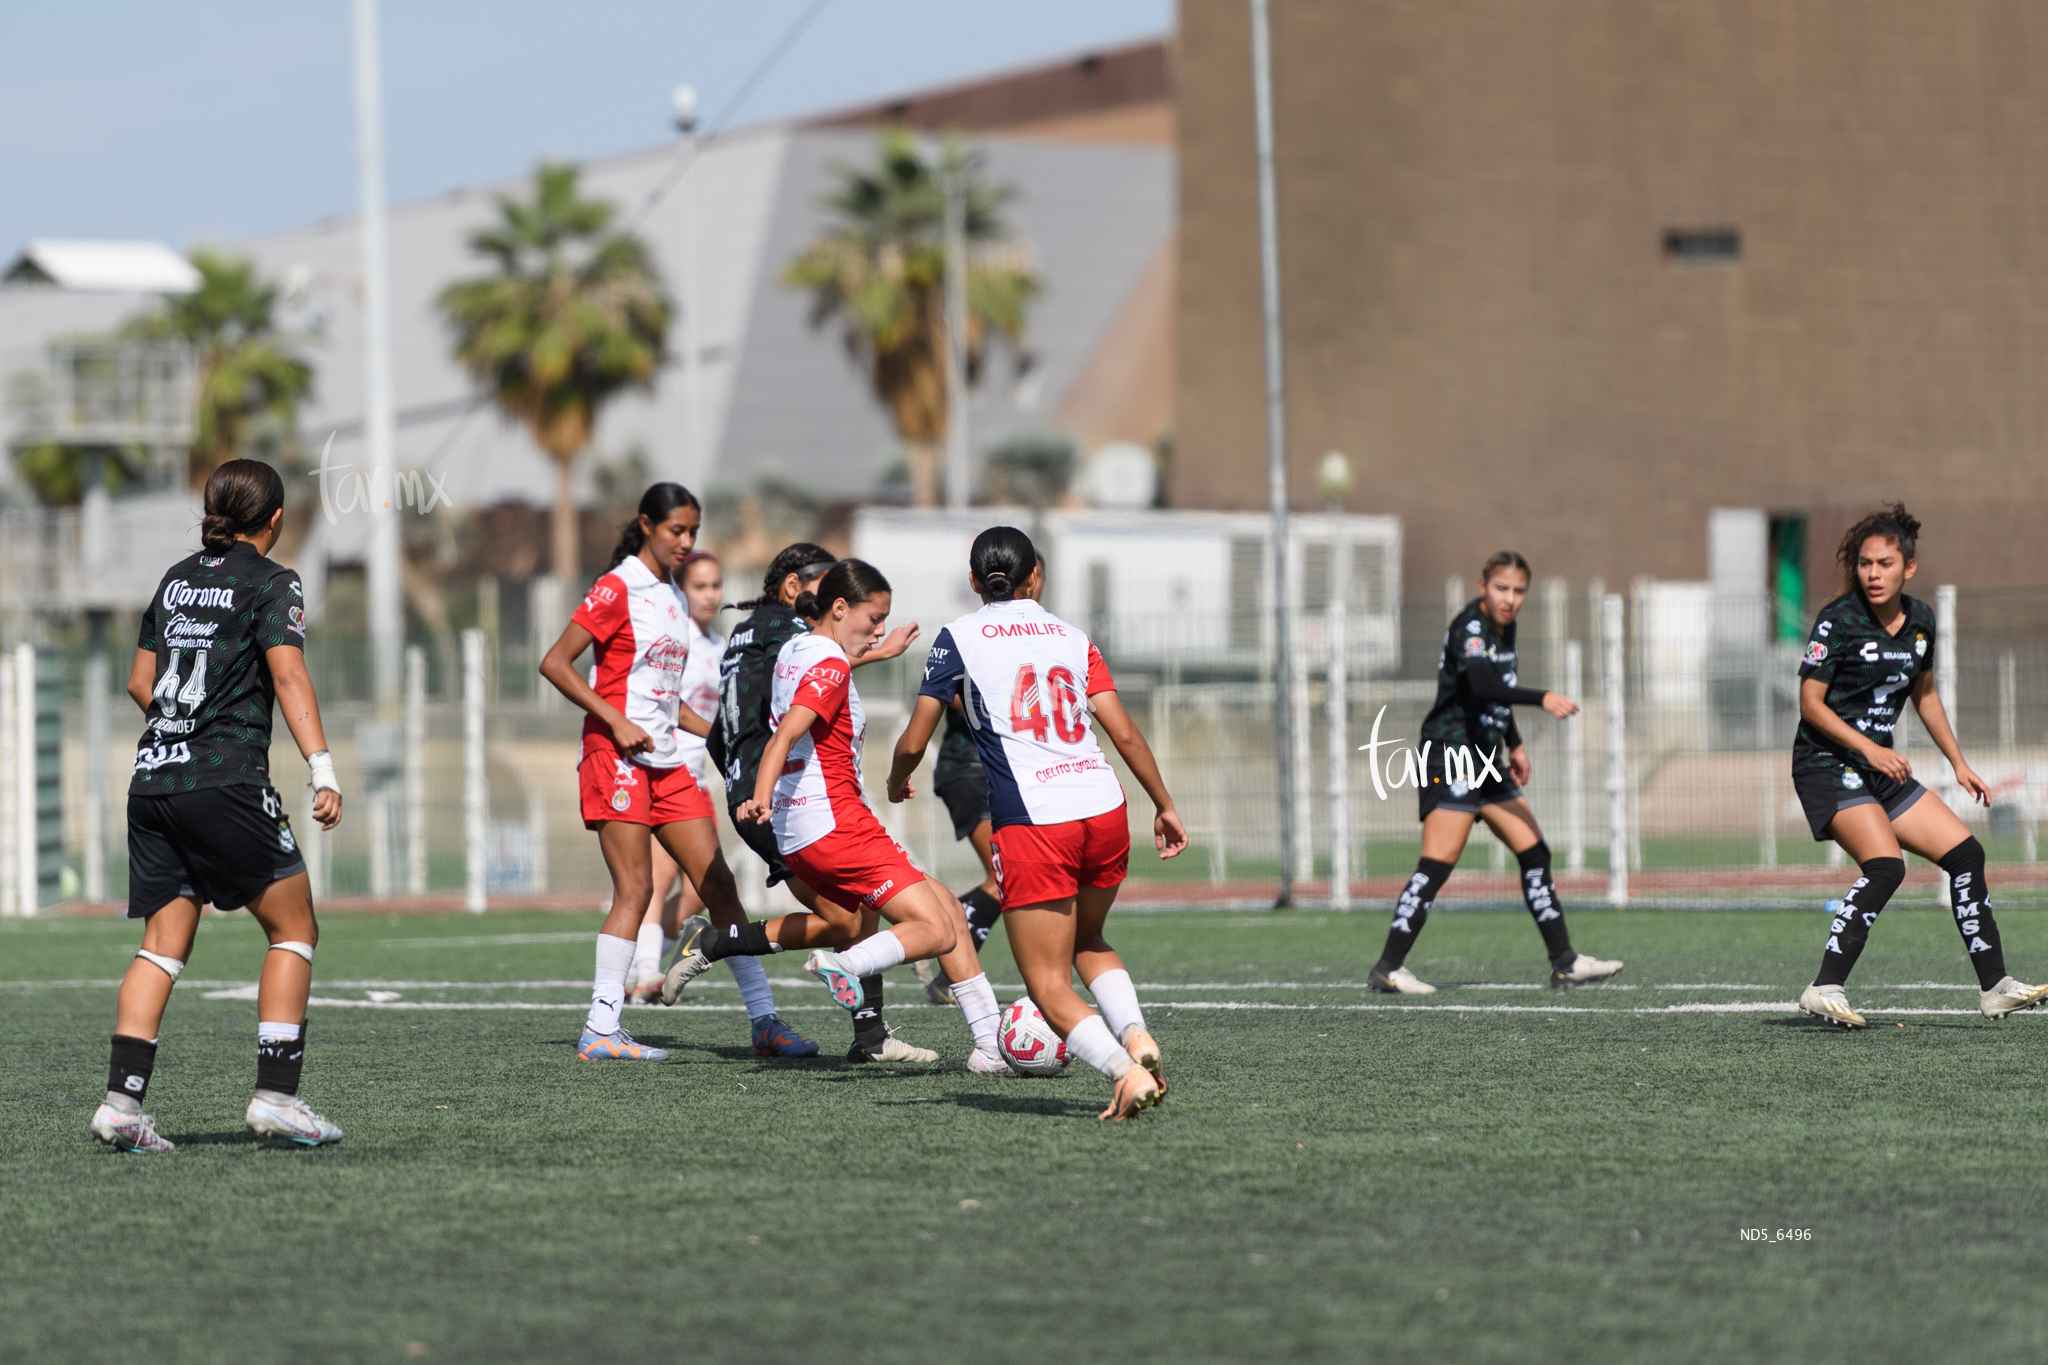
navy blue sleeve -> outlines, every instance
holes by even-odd
[[[948,627],[940,631],[926,658],[923,679],[918,695],[931,697],[948,704],[956,697],[959,681],[964,675],[964,664]]]

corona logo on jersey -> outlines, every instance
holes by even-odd
[[[233,589],[224,587],[192,588],[186,580],[178,579],[165,584],[162,595],[162,605],[168,612],[183,607],[193,607],[215,609],[232,609],[234,605]]]
[[[1410,747],[1404,739],[1381,739],[1380,730],[1386,707],[1382,707],[1376,716],[1368,744],[1359,747],[1359,752],[1366,752],[1376,794],[1382,800],[1388,799],[1389,790],[1441,780],[1455,797],[1462,797],[1475,788],[1505,779],[1506,754],[1502,748],[1486,748],[1467,745],[1447,745],[1437,751],[1441,777],[1429,777],[1432,741],[1423,741],[1419,748]],[[1383,764],[1379,754],[1384,747],[1388,752]]]

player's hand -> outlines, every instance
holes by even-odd
[[[1979,776],[1966,764],[1958,764],[1955,769],[1957,783],[1974,799],[1980,804],[1988,807],[1992,804],[1988,787]]]
[[[764,823],[770,818],[771,812],[762,802],[750,797],[740,805],[734,814],[735,820],[753,823]]]
[[[1559,719],[1567,719],[1578,713],[1580,708],[1576,702],[1560,693],[1545,692],[1541,704],[1543,709],[1552,716]]]
[[[1188,836],[1185,827],[1174,808],[1166,807],[1156,814],[1154,823],[1155,845],[1162,859],[1169,859],[1179,855],[1188,845]]]
[[[902,803],[915,796],[916,790],[913,784],[906,779],[900,783],[892,781],[887,784],[887,795],[890,802],[896,804]]]
[[[652,746],[651,738],[644,729],[623,718],[611,726],[615,744],[621,756],[630,757],[650,750]]]
[[[1866,765],[1877,772],[1896,781],[1908,780],[1912,774],[1911,765],[1905,757],[1894,750],[1870,742],[1865,748],[1862,757]]]
[[[877,643],[870,645],[864,652],[865,657],[874,661],[880,661],[900,656],[919,635],[918,623],[913,622],[891,631]]]
[[[313,816],[323,830],[331,830],[339,823],[342,812],[342,795],[337,791],[324,788],[316,791],[312,807]]]
[[[1532,770],[1531,760],[1525,746],[1517,745],[1508,756],[1509,779],[1519,786],[1525,786],[1529,783]]]

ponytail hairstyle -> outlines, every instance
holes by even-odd
[[[969,567],[982,592],[992,601],[1013,601],[1020,594],[1039,560],[1038,553],[1027,535],[1016,527],[998,526],[982,531],[970,548]]]
[[[215,555],[229,551],[240,536],[253,536],[263,531],[284,503],[284,486],[277,470],[262,461],[238,458],[225,461],[212,471],[204,488],[204,515],[201,525],[202,547]]]
[[[836,562],[825,574],[814,589],[800,594],[794,610],[806,619],[816,621],[827,615],[835,602],[843,600],[852,605],[864,603],[879,594],[893,591],[879,570],[865,561],[850,558]]]
[[[815,578],[838,562],[836,555],[813,543],[799,542],[788,546],[776,554],[764,574],[761,596],[736,604],[737,610],[750,611],[766,606],[780,605],[779,593],[784,580],[792,574],[798,575],[799,587],[808,578]]]
[[[1879,510],[1863,517],[1850,527],[1839,545],[1836,558],[1844,574],[1844,593],[1862,593],[1856,569],[1862,546],[1866,540],[1874,536],[1895,541],[1904,561],[1913,561],[1917,555],[1917,537],[1923,524],[1909,512],[1902,501],[1881,505]]]
[[[640,527],[640,518],[644,517],[651,523],[658,523],[679,507],[687,507],[702,512],[701,503],[688,489],[678,483],[665,481],[653,484],[644,492],[638,506],[636,517],[623,525],[609,562],[613,568],[627,558],[637,554],[646,543],[647,535]]]
[[[1480,577],[1482,583],[1489,582],[1492,576],[1498,571],[1505,568],[1515,568],[1523,572],[1525,577],[1534,578],[1529,563],[1520,553],[1510,550],[1495,551],[1488,557],[1482,566]]]

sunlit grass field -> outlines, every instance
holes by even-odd
[[[1858,1035],[1827,1030],[1791,1011],[1825,928],[1819,912],[1573,914],[1578,947],[1629,961],[1616,983],[1561,995],[1543,989],[1539,940],[1523,913],[1439,913],[1409,965],[1444,988],[1428,1001],[1393,1001],[1361,989],[1385,929],[1384,913],[1138,913],[1111,920],[1167,1054],[1170,1098],[1135,1123],[1098,1124],[1107,1083],[1078,1069],[1055,1081],[969,1077],[958,1012],[925,1007],[907,970],[890,976],[890,1012],[900,1034],[943,1051],[944,1065],[887,1069],[846,1065],[847,1018],[785,961],[769,964],[786,1016],[826,1045],[813,1062],[757,1059],[723,970],[692,987],[688,1010],[628,1009],[627,1026],[677,1052],[667,1066],[575,1062],[596,916],[500,913],[483,918],[331,916],[322,929],[304,1094],[348,1132],[337,1149],[259,1147],[239,1127],[251,1081],[260,937],[245,915],[209,920],[172,1005],[148,1106],[180,1150],[160,1158],[113,1154],[85,1133],[103,1086],[115,982],[140,938],[133,923],[81,918],[0,925],[0,1359],[39,1361],[596,1360],[1042,1362],[1052,1360],[1654,1361],[2040,1359],[2048,1350],[2041,1305],[2048,1017],[1984,1022],[1954,930],[1938,911],[1896,904],[1879,923],[1850,992],[1875,1025]],[[2020,909],[2002,921],[2015,973],[2048,974],[2048,914]],[[999,932],[986,959],[1005,1001],[1019,993]]]

